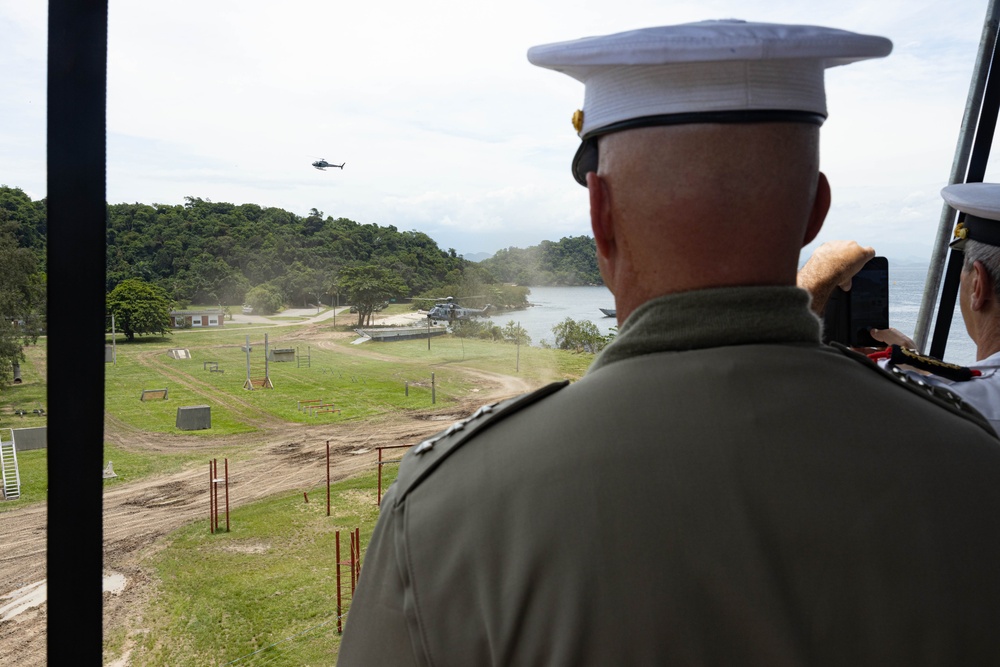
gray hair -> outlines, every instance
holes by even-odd
[[[970,271],[975,261],[980,261],[983,265],[992,282],[994,291],[998,299],[1000,299],[1000,283],[997,279],[1000,274],[1000,247],[990,245],[977,241],[967,240],[964,247],[963,273]]]

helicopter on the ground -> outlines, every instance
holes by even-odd
[[[343,169],[346,162],[341,164],[333,164],[328,162],[324,159],[320,159],[312,163],[312,166],[319,170],[324,170],[328,167],[334,167]]]
[[[493,307],[489,304],[481,309],[462,307],[455,302],[454,297],[448,297],[440,300],[431,308],[428,311],[427,317],[431,320],[437,320],[451,322],[472,317],[486,316],[487,312]]]

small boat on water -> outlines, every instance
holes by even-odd
[[[600,311],[607,317],[616,317],[616,309],[612,308],[613,309],[599,308]]]

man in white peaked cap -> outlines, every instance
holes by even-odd
[[[963,251],[959,304],[967,332],[976,345],[976,363],[968,367],[958,366],[918,354],[912,339],[895,329],[871,330],[872,338],[887,344],[886,351],[873,355],[884,367],[901,369],[913,378],[947,389],[976,409],[1000,432],[1000,183],[962,183],[946,186],[941,193],[946,202],[963,216],[956,226],[952,247]],[[848,285],[865,260],[875,255],[874,249],[851,242],[835,241],[821,245],[799,273],[799,285],[812,294],[814,312],[821,313],[834,285]]]
[[[573,162],[574,177],[587,185],[602,276],[615,296],[620,332],[583,378],[484,408],[410,450],[382,506],[347,621],[339,658],[340,665],[791,665],[979,664],[1000,657],[1000,567],[1000,445],[983,418],[918,387],[898,382],[859,355],[824,346],[806,293],[795,286],[799,250],[818,233],[829,204],[829,186],[818,170],[818,132],[825,115],[824,68],[888,54],[889,40],[823,28],[722,21],[653,28],[532,48],[530,62],[569,74],[585,84],[585,102],[574,123],[583,143]]]

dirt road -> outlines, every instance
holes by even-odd
[[[271,418],[258,420],[259,432],[211,440],[151,434],[131,428],[108,414],[105,421],[105,439],[133,451],[176,452],[190,451],[208,452],[239,443],[242,459],[230,469],[230,505],[236,507],[274,494],[310,487],[325,479],[325,441],[331,441],[331,477],[336,481],[375,468],[377,446],[413,444],[442,428],[442,424],[468,415],[483,403],[517,394],[532,388],[524,379],[459,368],[471,376],[479,389],[470,399],[442,410],[414,413],[380,421],[374,429],[371,422],[316,426],[279,422]],[[137,616],[156,585],[143,563],[156,550],[158,541],[179,526],[207,517],[206,469],[200,463],[182,471],[109,487],[104,496],[104,567],[106,575],[123,575],[125,587],[104,594],[104,627],[119,627]],[[44,602],[47,505],[39,504],[0,515],[0,665],[45,666],[46,610]],[[315,334],[317,343],[331,334]],[[365,354],[353,347],[351,354]]]

